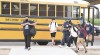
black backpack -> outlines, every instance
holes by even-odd
[[[30,29],[30,34],[32,38],[33,36],[33,39],[36,34],[36,28],[33,26],[34,27]]]

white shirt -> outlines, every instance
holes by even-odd
[[[79,30],[75,27],[74,28],[73,30],[73,26],[70,31],[71,31],[71,36],[76,37],[78,36],[76,32],[75,33],[74,29],[77,31]]]
[[[58,24],[55,22],[51,22],[50,24],[49,22],[49,25],[50,33],[57,32],[57,30]],[[56,27],[55,24],[55,23],[56,23]]]
[[[29,25],[25,25],[25,29],[29,29]]]

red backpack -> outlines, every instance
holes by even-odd
[[[82,28],[82,26],[80,31],[84,34],[84,36],[85,38],[87,34],[85,28]]]

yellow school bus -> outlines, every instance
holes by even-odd
[[[49,30],[48,25],[51,21],[51,18],[55,18],[57,23],[59,24],[58,31],[55,38],[56,43],[57,41],[61,41],[62,37],[62,32],[60,30],[62,25],[65,21],[65,20],[69,19],[72,20],[72,23],[77,24],[81,23],[80,22],[80,20],[76,20],[77,17],[76,16],[77,13],[79,18],[81,17],[81,12],[82,14],[81,9],[82,9],[86,7],[88,7],[89,3],[81,3],[76,1],[72,2],[70,2],[67,0],[53,0],[55,1],[47,0],[0,0],[0,41],[24,41],[24,38],[21,24],[24,19],[25,16],[29,16],[31,20],[35,20],[37,23],[36,27],[35,25],[37,32],[34,38],[32,38],[32,41],[34,41],[41,45],[44,45],[42,44],[46,45],[47,43],[51,41],[50,33]]]

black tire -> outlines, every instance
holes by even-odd
[[[43,41],[39,42],[41,41],[36,42],[40,45],[47,45],[49,43],[47,42],[41,42]]]

